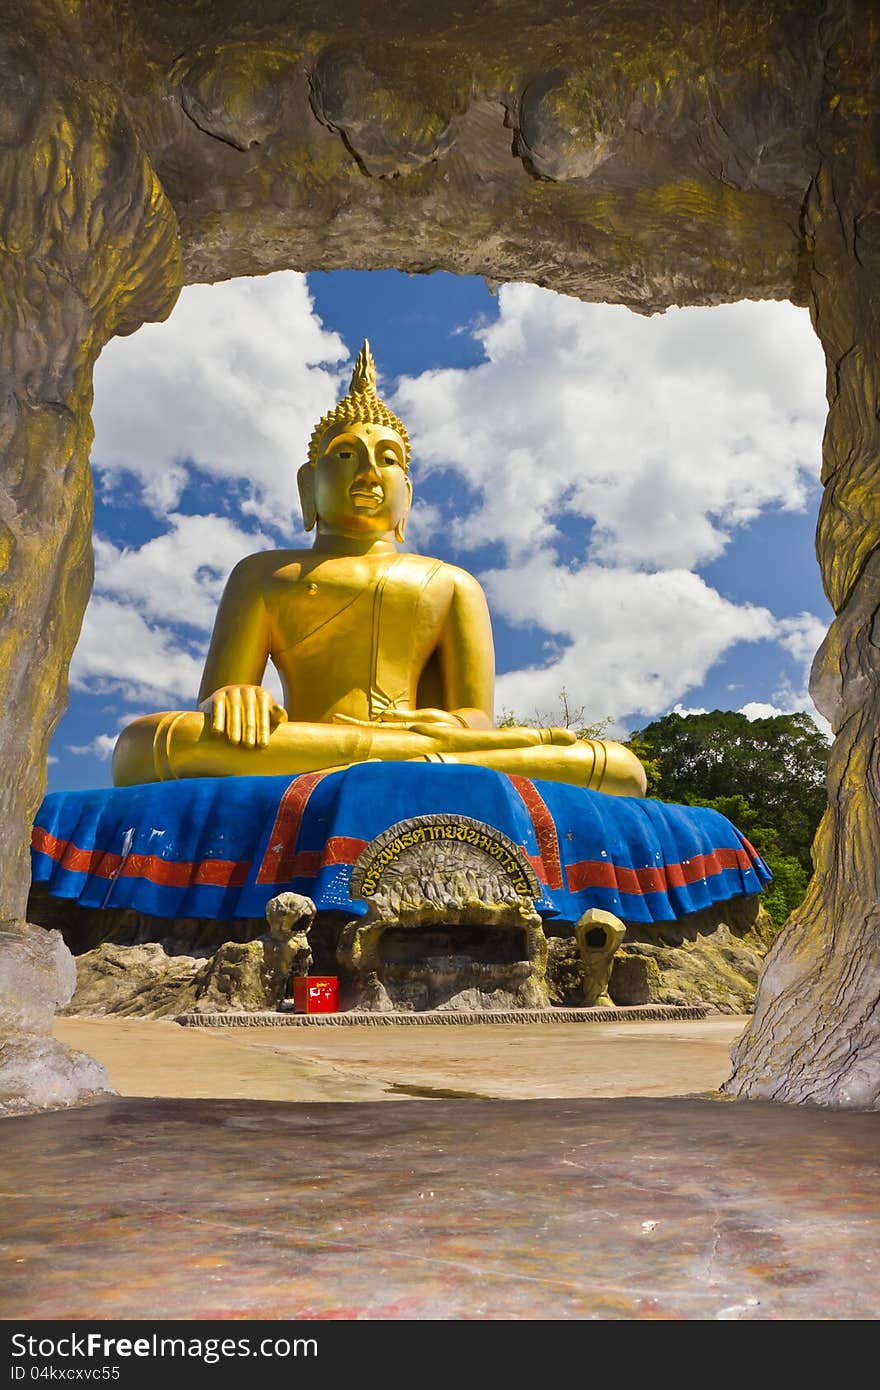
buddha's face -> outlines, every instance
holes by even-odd
[[[403,442],[397,432],[385,426],[358,422],[341,424],[330,429],[322,440],[317,463],[313,471],[314,502],[320,532],[357,536],[395,534],[400,538],[412,495],[411,483],[404,469],[405,453]]]

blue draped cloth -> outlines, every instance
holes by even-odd
[[[757,893],[772,876],[757,852],[727,819],[713,810],[603,794],[555,782],[533,781],[470,765],[371,762],[334,772],[298,776],[192,779],[122,788],[56,793],[46,796],[35,823],[32,846],[33,878],[52,894],[94,908],[130,908],[158,917],[261,918],[269,899],[287,889],[311,896],[319,909],[362,915],[367,905],[348,896],[352,865],[369,842],[402,819],[425,814],[462,814],[488,823],[522,847],[537,873],[543,894],[536,905],[543,915],[573,922],[591,907],[603,908],[633,923],[669,921],[737,895]]]

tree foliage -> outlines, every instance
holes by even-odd
[[[825,771],[830,748],[827,740],[805,712],[751,720],[737,712],[716,710],[710,713],[683,716],[672,713],[650,724],[633,736],[630,744],[640,757],[642,748],[657,765],[656,785],[648,793],[670,801],[712,804],[719,798],[742,797],[754,816],[754,825],[774,831],[781,855],[794,857],[808,873],[811,867],[810,846],[826,804]]]
[[[773,881],[764,891],[763,900],[773,921],[780,926],[804,897],[811,870],[811,844],[826,804],[825,773],[830,747],[823,734],[805,712],[752,720],[737,712],[716,710],[710,713],[687,715],[669,714],[632,734],[626,745],[640,758],[647,775],[647,795],[671,802],[710,807],[727,816],[755,846],[773,873]],[[584,706],[575,706],[564,687],[553,710],[535,710],[527,719],[505,709],[500,727],[525,724],[571,728],[579,738],[605,738],[612,719],[590,720]]]

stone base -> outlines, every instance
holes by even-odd
[[[155,919],[129,910],[99,910],[52,898],[39,886],[31,894],[31,919],[60,930],[77,959],[78,989],[64,1012],[89,1016],[172,1017],[218,1007],[227,1018],[232,1008],[247,1013],[277,1006],[278,998],[257,997],[261,962],[253,957],[266,922]],[[741,1014],[752,1010],[758,971],[776,932],[758,897],[738,897],[673,922],[651,925],[627,923],[626,937],[615,958],[608,993],[617,1006],[705,1006],[722,1013]],[[362,981],[359,989],[343,979],[343,1008],[397,1012],[445,1010],[527,1012],[541,1001],[522,997],[523,968],[508,948],[520,933],[501,933],[485,926],[467,928],[467,943],[454,928],[420,928],[409,945],[421,947],[422,959],[411,949],[405,954],[394,932],[386,933],[385,983],[372,999]],[[544,923],[548,948],[546,978],[551,1005],[580,1011],[584,999],[582,962],[573,926],[550,921]],[[336,945],[349,917],[344,914],[321,913],[309,933],[313,975],[337,975]]]
[[[408,1026],[561,1023],[605,1023],[696,1020],[704,1019],[710,1011],[706,1006],[643,1005],[629,1007],[555,1008],[540,1010],[518,1009],[514,1010],[393,1012],[375,1013],[352,1010],[345,1013],[305,1015],[289,1011],[209,1014],[193,1012],[178,1015],[175,1021],[183,1027],[273,1027]]]

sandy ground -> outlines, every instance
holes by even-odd
[[[400,1028],[182,1028],[174,1022],[130,1019],[57,1018],[55,1032],[61,1042],[92,1055],[104,1064],[115,1087],[125,1096],[321,1101],[373,1101],[412,1098],[473,1097],[509,1099],[695,1095],[717,1090],[729,1072],[728,1047],[746,1024],[746,1017],[714,1016],[703,1021]]]

